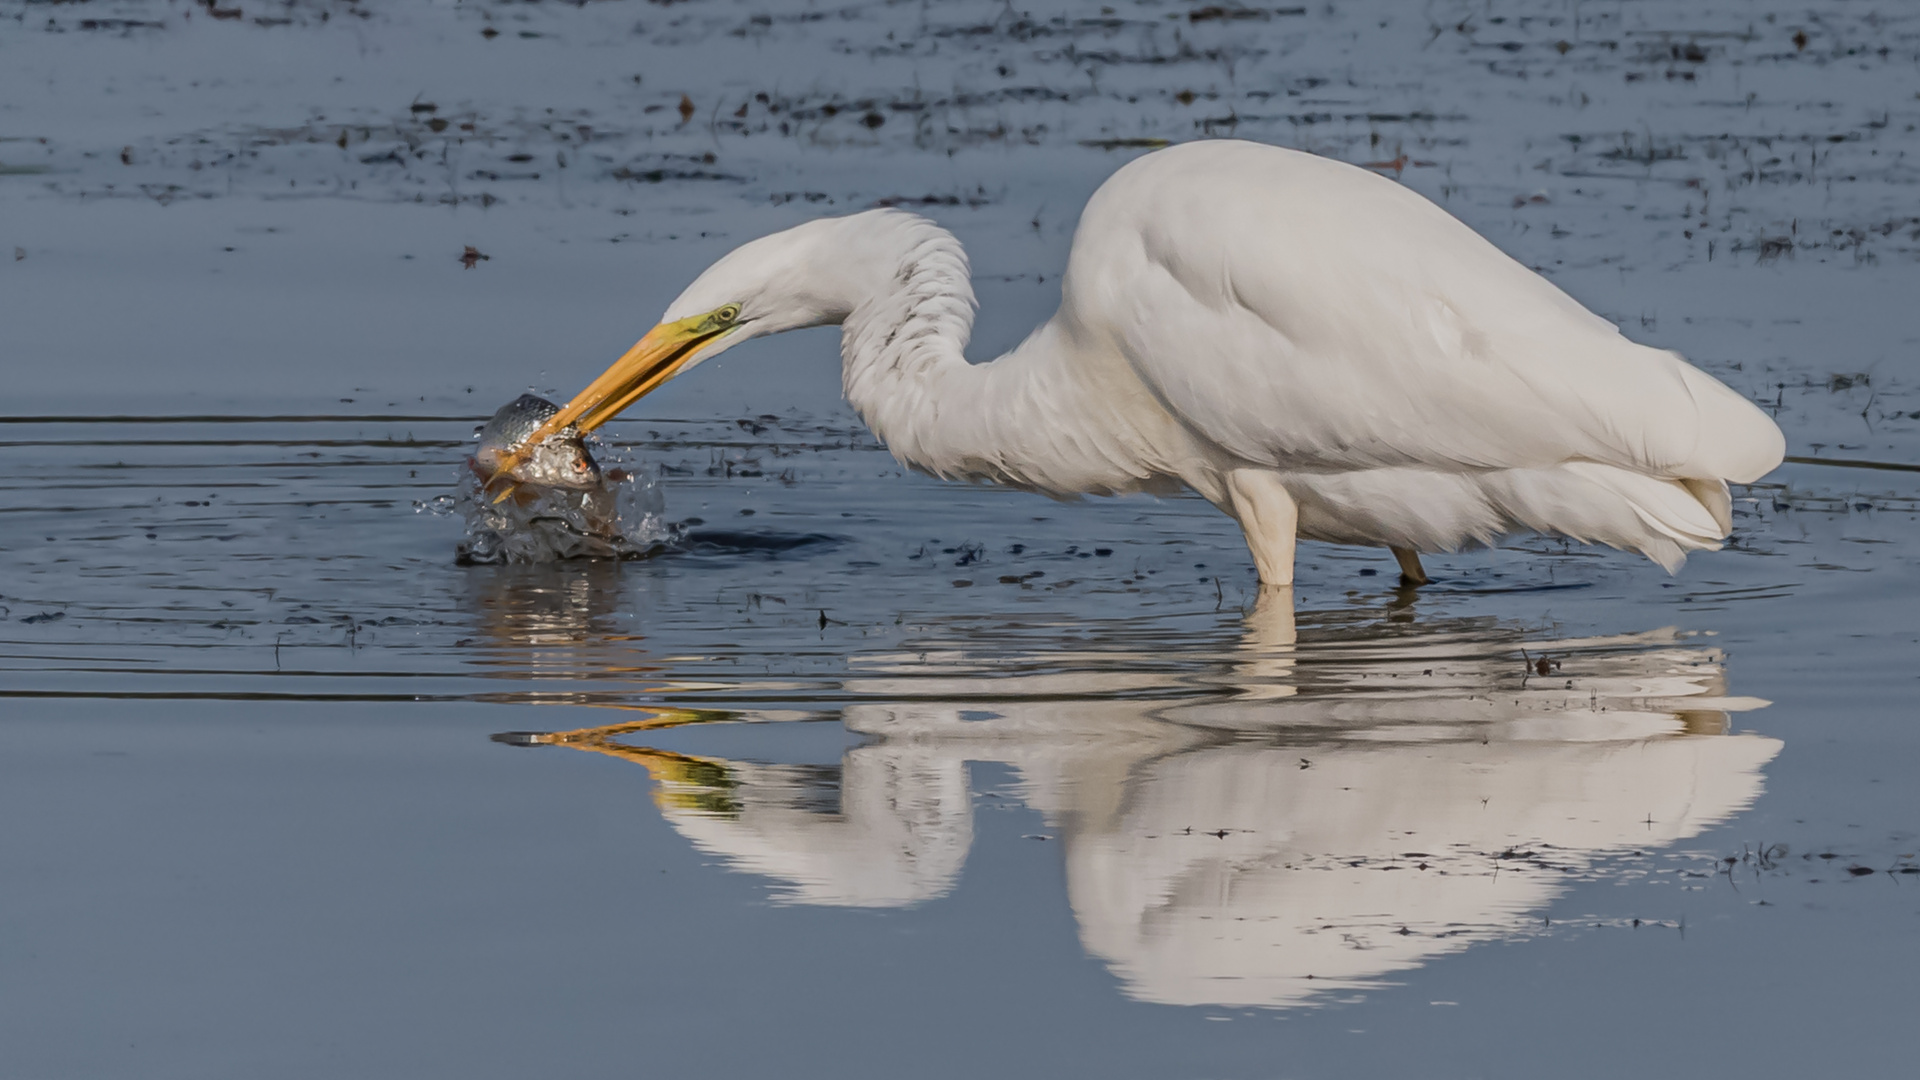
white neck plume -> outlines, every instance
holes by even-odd
[[[964,358],[976,307],[966,254],[956,238],[930,221],[906,214],[862,215],[892,227],[868,233],[879,249],[862,253],[874,273],[866,295],[856,298],[842,326],[843,390],[850,404],[874,433],[908,464],[941,475],[971,472],[954,459],[976,456],[965,452],[963,443],[978,447],[980,417],[974,414],[987,369],[975,370]]]

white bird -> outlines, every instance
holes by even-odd
[[[528,448],[570,424],[589,432],[667,380],[749,338],[805,327],[841,325],[845,398],[901,463],[938,477],[1004,484],[1057,496],[1192,489],[1241,524],[1264,585],[1292,584],[1296,538],[1391,548],[1410,584],[1426,581],[1417,552],[1449,552],[1528,530],[1640,552],[1674,572],[1691,550],[1716,549],[1731,530],[1729,482],[1753,482],[1782,462],[1785,438],[1770,418],[1742,396],[1673,353],[1639,345],[1421,195],[1354,165],[1245,141],[1201,141],[1148,154],[1116,171],[1088,201],[1073,241],[1058,311],[1011,352],[978,365],[964,357],[976,306],[962,245],[933,221],[891,209],[817,220],[742,245],[709,268],[670,305],[658,325],[528,440]]]

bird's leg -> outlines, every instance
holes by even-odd
[[[1401,583],[1403,587],[1416,587],[1428,584],[1430,580],[1423,568],[1417,551],[1411,548],[1401,547],[1389,547],[1398,563],[1402,574]]]
[[[1226,487],[1231,501],[1232,513],[1241,526],[1256,564],[1262,586],[1291,586],[1293,582],[1298,513],[1297,505],[1277,474],[1260,470],[1242,469],[1230,472],[1226,478]]]

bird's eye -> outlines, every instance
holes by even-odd
[[[729,304],[717,310],[713,316],[714,320],[721,325],[731,324],[738,318],[741,310],[738,304]]]

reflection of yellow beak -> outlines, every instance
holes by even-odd
[[[521,464],[545,439],[573,424],[582,435],[595,429],[674,376],[699,347],[726,332],[734,323],[710,313],[656,326],[593,382],[510,453],[499,458],[488,488]],[[495,498],[496,502],[511,493],[512,484]]]
[[[651,713],[645,720],[553,733],[502,733],[493,739],[520,745],[556,745],[594,752],[642,764],[657,784],[655,801],[664,808],[709,814],[734,815],[740,810],[731,792],[738,786],[730,762],[723,759],[698,757],[617,741],[618,735],[737,718],[725,712],[660,708],[643,710]]]

